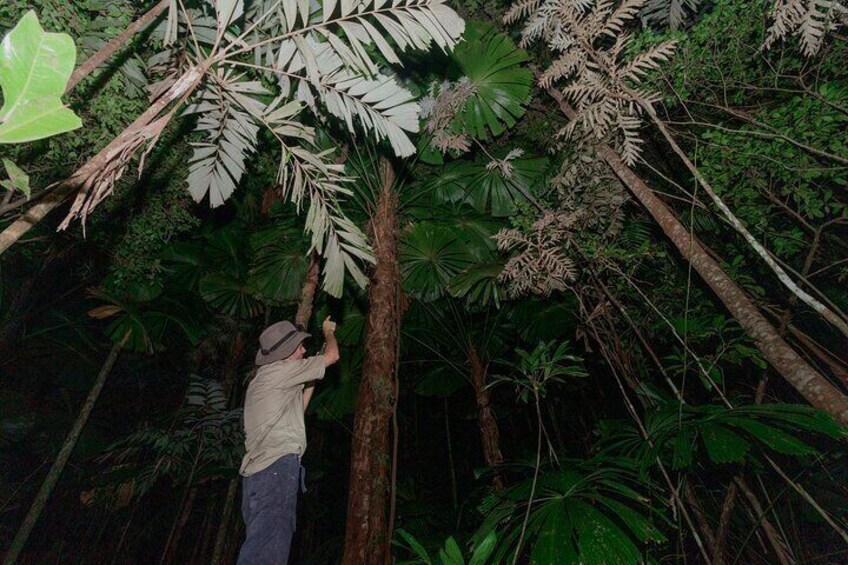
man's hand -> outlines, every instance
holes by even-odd
[[[330,316],[327,316],[322,325],[322,328],[326,342],[325,346],[325,350],[323,354],[325,365],[327,367],[335,363],[339,360],[340,354],[337,342],[334,333],[336,329],[336,323],[331,320]]]

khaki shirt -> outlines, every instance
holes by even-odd
[[[295,453],[301,456],[306,449],[306,437],[304,419],[303,394],[304,383],[323,378],[325,371],[324,357],[320,355],[300,360],[290,361],[279,361],[261,366],[249,385],[246,394],[244,411],[245,439],[246,452],[240,470],[241,476],[249,476],[268,467],[283,455]]]

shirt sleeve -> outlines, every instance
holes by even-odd
[[[280,384],[285,388],[297,386],[315,380],[323,379],[325,372],[325,365],[323,356],[319,355],[300,360],[287,362],[286,364],[290,370],[289,373]]]

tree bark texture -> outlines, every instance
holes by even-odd
[[[63,445],[17,533],[4,560],[4,565],[10,565],[15,563],[24,546],[64,468],[104,386],[106,380],[125,343],[129,337],[128,332],[121,341],[114,344],[97,377],[88,395],[73,426],[65,440]]]
[[[765,358],[783,378],[814,406],[830,414],[841,424],[848,424],[848,398],[805,360],[780,336],[778,330],[767,320],[748,296],[727,274],[685,227],[668,207],[632,169],[625,164],[614,150],[606,145],[599,145],[596,150],[598,154],[610,167],[651,215],[684,258],[688,261],[755,343]],[[558,103],[562,111],[571,119],[576,115],[561,93],[553,89],[547,90]]]
[[[472,382],[474,389],[478,415],[478,420],[484,457],[487,466],[494,468],[498,467],[503,461],[503,457],[500,447],[498,426],[491,405],[490,393],[486,386],[486,369],[476,349],[472,345],[468,352],[472,374]],[[493,479],[493,488],[497,491],[502,490],[504,485],[502,476],[498,472]]]
[[[365,347],[362,377],[356,404],[352,445],[348,508],[343,561],[343,565],[384,565],[390,562],[389,540],[387,534],[386,510],[389,492],[389,430],[394,398],[394,376],[400,329],[399,295],[400,291],[400,271],[398,257],[398,200],[394,188],[394,172],[389,161],[383,160],[381,164],[382,184],[375,210],[370,221],[370,229],[375,261],[369,286],[369,306],[366,320]]]
[[[296,327],[302,330],[306,329],[312,314],[314,303],[314,299],[317,289],[319,281],[319,258],[317,252],[313,251],[311,257],[304,284],[302,289],[295,320]]]

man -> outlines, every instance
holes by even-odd
[[[246,453],[240,470],[243,480],[242,511],[246,526],[246,540],[239,553],[238,565],[283,565],[287,563],[292,537],[295,530],[297,492],[302,480],[301,457],[306,447],[304,413],[315,387],[306,385],[324,377],[325,369],[339,360],[339,351],[334,332],[337,325],[327,316],[322,327],[326,344],[323,354],[306,358],[303,341],[311,335],[300,331],[287,320],[267,327],[260,336],[260,347],[256,356],[257,372],[247,388],[244,412]]]

